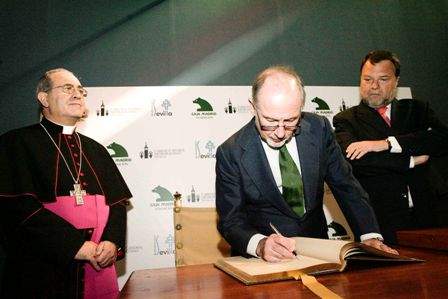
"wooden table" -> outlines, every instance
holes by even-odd
[[[318,276],[318,281],[342,297],[349,298],[448,298],[448,252],[425,249],[405,248],[398,248],[401,254],[427,260],[423,263],[391,264],[372,267],[358,266],[345,272]],[[248,286],[243,284],[210,264],[183,267],[134,271],[121,292],[120,298],[273,298],[289,299],[298,298],[316,298],[316,296],[299,282],[293,280]]]
[[[434,249],[443,250],[448,250],[448,228],[444,227],[445,228],[435,228],[414,230],[402,231],[397,231],[397,236],[398,244],[404,246],[409,246],[414,247]]]

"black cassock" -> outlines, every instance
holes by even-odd
[[[2,244],[6,252],[6,257],[1,298],[83,298],[83,262],[74,260],[75,255],[85,241],[91,238],[92,229],[77,229],[59,216],[43,208],[43,203],[55,201],[56,197],[70,195],[74,182],[63,159],[48,135],[40,125],[36,124],[31,126],[11,131],[0,137],[0,221],[3,233]],[[113,242],[120,250],[119,257],[123,257],[125,247],[126,225],[126,204],[132,196],[116,165],[105,148],[94,140],[80,134],[82,153],[82,162],[80,158],[80,146],[76,134],[62,134],[63,128],[43,118],[42,123],[61,150],[73,174],[76,178],[81,163],[79,184],[90,195],[104,195],[110,208],[108,221],[101,239]]]

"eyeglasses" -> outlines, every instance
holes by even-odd
[[[290,125],[278,125],[272,126],[266,125],[262,125],[260,121],[260,117],[256,108],[255,111],[257,115],[258,122],[261,130],[264,131],[269,131],[271,132],[276,131],[279,127],[283,127],[284,130],[289,131],[294,131],[298,128],[300,127],[300,119],[299,119],[297,124],[292,126]]]
[[[56,86],[51,88],[45,91],[47,92],[53,89],[60,88],[62,88],[62,91],[67,94],[71,94],[70,95],[74,94],[76,89],[78,90],[78,91],[82,96],[83,97],[87,97],[88,93],[86,89],[81,86],[75,87],[74,85],[70,84],[63,84],[65,85]]]

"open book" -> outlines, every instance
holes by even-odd
[[[238,279],[247,285],[280,280],[292,279],[293,275],[302,274],[322,274],[327,273],[340,272],[344,270],[349,262],[353,260],[381,261],[394,262],[416,262],[421,260],[384,252],[364,244],[356,242],[299,237],[295,237],[296,245],[297,258],[276,263],[270,263],[258,258],[245,258],[240,256],[221,259],[216,262],[215,266]]]

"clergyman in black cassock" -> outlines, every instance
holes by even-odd
[[[0,137],[0,220],[5,233],[4,244],[6,255],[5,269],[1,298],[99,298],[101,294],[85,293],[85,280],[86,265],[94,265],[100,273],[107,268],[114,267],[115,260],[124,257],[126,229],[126,204],[132,195],[112,159],[105,148],[95,141],[75,131],[75,127],[67,124],[75,124],[85,112],[85,91],[72,73],[62,69],[46,72],[49,84],[43,91],[38,89],[38,97],[43,109],[44,116],[41,123],[11,131]],[[82,189],[81,201],[90,198],[105,198],[106,219],[97,243],[92,242],[96,227],[86,227],[78,229],[64,218],[45,207],[56,203],[57,199],[71,200],[71,204],[77,205],[73,192],[75,183]],[[82,215],[70,215],[75,218]]]

